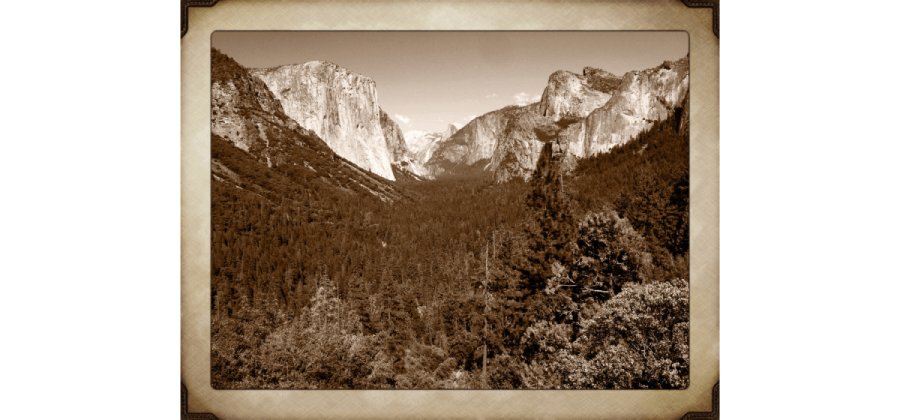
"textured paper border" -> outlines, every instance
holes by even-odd
[[[182,38],[182,129],[182,346],[181,381],[189,392],[186,403],[191,412],[209,412],[221,419],[392,418],[506,418],[677,419],[689,412],[712,412],[711,391],[719,378],[719,40],[712,31],[712,9],[690,9],[678,0],[646,1],[456,1],[436,0],[423,3],[401,0],[363,1],[279,1],[221,0],[213,7],[191,8],[189,32]],[[455,390],[375,390],[333,391],[213,390],[210,385],[210,130],[210,36],[214,30],[685,30],[690,35],[691,77],[691,220],[690,387],[685,390],[560,391],[514,390],[465,391]]]

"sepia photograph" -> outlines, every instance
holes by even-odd
[[[690,193],[689,189],[690,73],[689,36],[685,31],[214,31],[210,40],[210,379],[213,389],[537,389],[687,389],[690,370]]]
[[[884,2],[849,7],[828,2],[729,2],[721,29],[719,0],[327,0],[181,0],[178,15],[170,2],[67,2],[11,3],[5,73],[10,89],[3,171],[8,184],[3,272],[11,377],[4,418],[67,417],[209,420],[408,419],[719,419],[722,405],[732,418],[896,418],[895,328],[898,219],[896,129],[888,118],[872,118],[874,110],[895,110],[898,84],[880,83],[875,89],[845,88],[833,75],[864,75],[898,66],[890,45],[899,4]]]

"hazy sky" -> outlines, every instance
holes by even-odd
[[[474,117],[511,104],[538,101],[550,75],[557,70],[567,70],[580,74],[585,66],[598,67],[620,76],[629,71],[654,67],[666,60],[676,60],[688,54],[688,36],[686,32],[360,32],[219,32],[212,34],[212,45],[247,68],[270,67],[319,60],[332,62],[349,70],[372,78],[376,82],[379,104],[405,131],[418,130],[441,132],[451,123],[464,124]]]

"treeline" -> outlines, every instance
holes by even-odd
[[[683,388],[688,384],[687,319],[688,312],[687,243],[679,235],[687,230],[687,141],[676,115],[607,155],[582,161],[572,177],[563,175],[548,143],[530,182],[516,181],[499,185],[472,179],[402,183],[405,199],[390,204],[361,193],[349,194],[292,176],[243,156],[228,142],[213,142],[214,152],[228,168],[254,180],[248,187],[213,178],[212,275],[212,381],[215,388]],[[267,182],[269,195],[252,190]],[[656,181],[656,193],[643,188]],[[675,170],[679,163],[685,166],[684,175]]]

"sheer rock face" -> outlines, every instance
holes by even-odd
[[[613,146],[627,142],[655,121],[665,119],[686,99],[689,83],[689,64],[687,56],[675,62],[666,62],[655,68],[637,72],[629,72],[623,78],[596,68],[586,67],[581,75],[563,71],[555,72],[550,78],[540,102],[524,106],[511,106],[479,116],[441,144],[425,165],[434,175],[469,173],[481,171],[500,182],[519,177],[530,178],[545,141],[559,142],[554,148],[565,155],[562,159],[562,168],[567,171],[574,168],[578,159],[609,151]]]
[[[558,134],[559,144],[563,151],[564,155],[561,161],[561,167],[564,173],[568,173],[577,166],[577,159],[586,157],[584,144],[585,138],[584,122],[577,122],[561,130]]]
[[[273,68],[251,70],[251,74],[261,79],[282,105],[286,114],[302,126],[313,130],[339,155],[361,167],[390,180],[395,180],[391,166],[392,156],[381,123],[381,110],[378,104],[375,83],[372,79],[349,71],[330,62],[314,61],[299,65],[290,65]]]
[[[668,117],[675,107],[679,106],[684,102],[689,86],[689,67],[688,56],[675,62],[666,62],[655,68],[637,72],[630,72],[625,75],[615,95],[602,107],[592,112],[584,121],[584,142],[580,157],[607,152],[614,146],[631,140],[641,131],[650,127],[654,121],[662,120]]]
[[[417,156],[409,147],[406,139],[399,125],[390,118],[382,109],[380,112],[380,122],[382,126],[388,149],[390,153],[392,166],[396,179],[400,179],[397,173],[398,170],[408,172],[412,174],[414,179],[430,179],[432,178],[428,172],[421,163]]]
[[[617,77],[605,71],[588,67],[584,69],[584,75],[580,75],[567,71],[560,70],[552,74],[542,95],[539,112],[541,116],[550,117],[554,122],[563,119],[580,119],[586,117],[589,113],[605,104],[611,98],[611,92],[604,92],[593,87],[592,81],[605,78],[615,81]]]
[[[379,118],[383,131],[387,147],[390,154],[392,163],[401,162],[405,160],[409,160],[413,156],[407,147],[406,141],[403,133],[399,125],[391,119],[383,110],[379,109],[380,113]]]
[[[514,177],[528,178],[533,170],[544,141],[539,138],[536,129],[540,127],[553,126],[553,120],[540,114],[538,102],[523,106],[510,106],[486,114],[476,118],[440,144],[426,166],[434,176],[454,174],[475,174],[489,176],[502,183]]]
[[[540,103],[533,103],[517,109],[510,117],[490,163],[489,168],[493,175],[493,179],[498,182],[505,182],[513,178],[520,178],[529,179],[534,169],[541,152],[547,139],[542,139],[539,135],[540,130],[553,125],[553,119],[540,114]]]
[[[263,82],[231,58],[212,48],[211,113],[211,131],[214,143],[211,170],[214,182],[226,182],[238,188],[247,188],[257,193],[267,190],[250,179],[242,178],[237,172],[215,157],[217,137],[247,152],[252,158],[273,168],[284,166],[306,167],[310,170],[309,176],[322,180],[322,187],[334,192],[339,191],[352,194],[369,194],[386,202],[392,202],[404,199],[403,195],[388,182],[364,170],[337,154],[311,130],[302,127],[294,120],[284,113],[281,103]]]
[[[611,97],[612,87],[617,85],[622,79],[605,71],[589,67],[584,69],[584,75],[579,75],[566,71],[557,71],[551,75],[540,102],[522,106],[511,106],[491,112],[476,118],[443,143],[426,165],[434,175],[482,170],[491,176],[500,183],[516,177],[529,178],[545,141],[550,138],[540,138],[539,130],[556,131],[554,124],[562,120],[579,120],[605,104]],[[469,168],[477,162],[482,168]]]
[[[448,138],[440,142],[437,148],[425,165],[432,175],[436,176],[457,173],[461,170],[468,173],[470,170],[483,171],[487,170],[485,163],[493,157],[499,140],[502,136],[513,110],[521,107],[511,106],[479,116],[454,133]],[[479,169],[471,167],[479,162]]]

